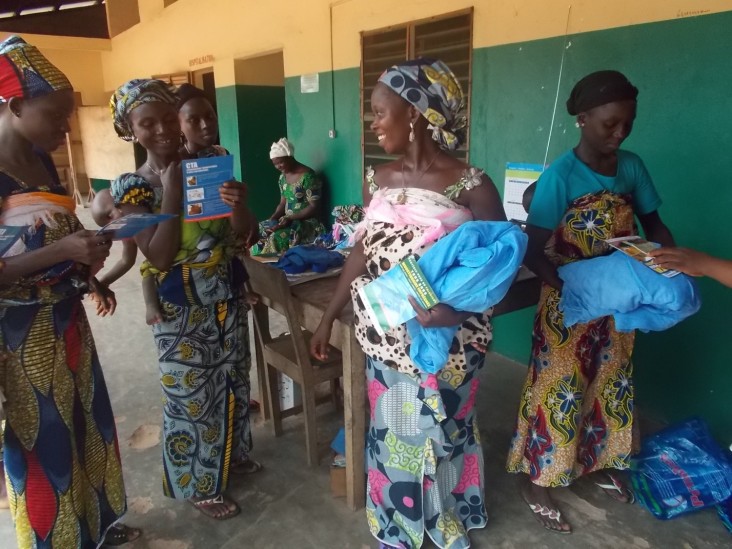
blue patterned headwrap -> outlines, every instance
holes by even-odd
[[[386,70],[379,78],[379,82],[384,84],[417,109],[428,120],[433,139],[444,149],[453,150],[465,141],[467,126],[463,89],[455,75],[443,61],[433,59],[420,58],[395,65]]]
[[[133,133],[128,120],[129,113],[137,107],[145,103],[156,102],[166,103],[175,107],[178,99],[172,87],[160,80],[148,79],[133,79],[122,85],[115,91],[110,100],[110,108],[113,118],[115,130],[120,138],[127,141],[133,141]]]

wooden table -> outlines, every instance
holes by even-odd
[[[349,303],[334,324],[332,329],[331,344],[341,351],[343,358],[344,414],[346,449],[346,472],[347,504],[350,509],[357,510],[365,506],[365,469],[364,464],[367,409],[366,400],[366,358],[355,336],[352,303]],[[309,331],[315,331],[334,292],[337,281],[337,277],[317,279],[290,287],[293,295],[301,304],[302,315],[301,325]],[[537,304],[540,288],[539,280],[523,267],[507,295],[494,309],[494,317]]]

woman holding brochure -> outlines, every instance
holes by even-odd
[[[435,375],[421,373],[409,359],[409,336],[403,324],[379,336],[358,297],[354,297],[358,338],[368,357],[367,369],[371,422],[367,444],[368,481],[367,518],[371,532],[386,547],[420,547],[426,534],[440,547],[469,545],[467,530],[484,527],[487,521],[483,490],[483,458],[473,412],[481,365],[491,338],[490,311],[463,314],[441,303],[426,311],[414,303],[417,321],[428,327],[459,326],[445,367]],[[422,59],[392,66],[382,74],[370,98],[375,119],[371,126],[385,152],[401,158],[367,171],[362,195],[368,208],[360,238],[348,258],[335,293],[311,342],[311,353],[322,360],[327,354],[332,322],[360,287],[397,265],[410,254],[422,255],[435,241],[469,220],[505,220],[500,198],[492,181],[481,170],[467,165],[444,152],[457,148],[465,138],[464,94],[456,77],[442,61]]]
[[[138,233],[134,241],[147,259],[142,267],[142,276],[155,278],[163,318],[153,329],[164,396],[163,487],[165,495],[178,499],[186,499],[207,516],[220,520],[231,518],[239,513],[239,505],[224,494],[230,473],[251,473],[261,466],[250,460],[251,438],[249,422],[249,353],[244,301],[242,294],[243,270],[234,256],[242,250],[251,225],[251,214],[246,205],[246,186],[236,181],[225,182],[220,189],[220,197],[231,209],[231,217],[198,222],[182,220],[183,186],[180,162],[180,126],[176,109],[177,98],[165,83],[157,80],[132,80],[119,88],[110,100],[115,129],[123,140],[139,142],[147,151],[147,161],[137,172],[120,175],[112,184],[112,194],[116,205],[125,213],[154,211],[180,216]]]
[[[97,284],[93,276],[109,253],[111,242],[107,236],[85,231],[75,213],[75,202],[61,185],[49,153],[64,143],[74,105],[73,89],[68,79],[35,48],[14,35],[0,44],[0,225],[28,228],[4,255],[0,280],[0,392],[5,396],[4,464],[10,508],[20,549],[50,546],[92,548],[104,544],[119,545],[139,537],[141,531],[115,524],[127,508],[114,418],[104,378],[81,297]],[[114,308],[113,296],[100,288],[106,307]]]
[[[594,472],[593,481],[610,496],[621,502],[633,502],[633,493],[610,471],[627,468],[633,447],[633,390],[631,357],[635,333],[619,333],[611,316],[566,328],[558,306],[563,284],[556,267],[575,261],[609,254],[607,239],[635,234],[634,215],[638,217],[648,239],[670,246],[674,240],[656,211],[662,202],[640,157],[619,147],[631,132],[636,113],[638,90],[618,71],[599,71],[586,76],[575,85],[566,104],[569,114],[574,116],[581,135],[578,145],[553,162],[538,180],[529,213],[526,231],[530,239],[525,264],[544,281],[534,325],[532,353],[507,466],[510,472],[521,473],[521,494],[536,518],[546,529],[566,534],[572,531],[549,494],[549,488],[568,486],[578,478]]]

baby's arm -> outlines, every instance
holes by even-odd
[[[155,278],[152,276],[144,276],[142,280],[142,289],[143,297],[146,309],[146,321],[148,325],[156,324],[162,321],[162,313],[160,307]]]
[[[137,247],[133,239],[122,241],[123,247],[123,251],[122,258],[108,271],[98,280],[107,287],[120,278],[134,266],[137,254]]]

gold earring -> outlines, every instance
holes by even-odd
[[[414,123],[410,121],[409,126],[410,124],[409,142],[414,142],[415,138],[414,129]]]

